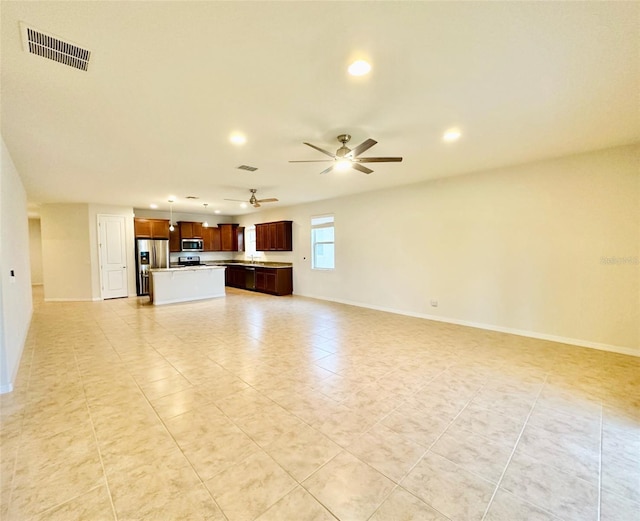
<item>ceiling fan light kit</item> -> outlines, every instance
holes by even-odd
[[[351,137],[349,134],[342,134],[336,137],[341,144],[334,154],[328,151],[305,141],[304,144],[332,158],[333,159],[309,160],[291,160],[290,163],[307,162],[326,162],[333,161],[333,164],[321,172],[321,174],[329,173],[333,170],[343,171],[351,168],[366,174],[371,174],[373,170],[361,164],[371,162],[401,162],[403,157],[359,157],[362,153],[366,151],[378,142],[370,138],[366,140],[351,150],[346,144],[350,141]]]

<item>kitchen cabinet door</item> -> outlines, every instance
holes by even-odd
[[[278,236],[278,228],[277,223],[268,223],[268,250],[277,250]]]
[[[255,283],[256,281],[256,290],[265,293],[277,295],[287,295],[292,293],[292,268],[256,268]]]
[[[228,223],[219,223],[218,228],[220,229],[221,239],[221,251],[238,251],[238,224]]]
[[[225,282],[227,286],[234,287],[242,289],[246,289],[246,277],[245,268],[243,267],[227,266],[225,272]]]
[[[192,238],[203,238],[203,230],[204,228],[201,222],[193,222],[192,224],[193,234]]]
[[[269,223],[259,223],[255,225],[256,229],[256,251],[292,251],[292,221],[278,221]]]
[[[155,238],[170,239],[169,222],[168,220],[153,219],[155,220],[151,220],[151,229],[152,237]]]
[[[203,251],[213,251],[213,228],[208,228],[210,227],[204,228],[203,226]]]
[[[136,238],[163,239],[169,239],[169,221],[164,219],[154,219],[134,218],[134,230]]]
[[[244,236],[245,227],[238,227],[237,232],[238,244],[237,251],[245,251]]]
[[[180,231],[180,235],[182,239],[203,238],[203,227],[201,222],[195,222],[181,221],[177,224],[179,224]]]
[[[146,219],[134,218],[134,229],[136,238],[152,238],[151,224],[150,220]]]
[[[293,251],[292,236],[292,221],[284,221],[281,223],[282,229],[282,246],[284,251]]]
[[[256,268],[256,290],[262,292],[267,293],[276,294],[277,290],[277,270],[273,269],[263,268]]]
[[[203,227],[202,231],[204,246],[204,251],[221,251],[221,247],[220,232],[219,228],[215,227]]]
[[[181,252],[181,241],[179,227],[175,225],[174,231],[170,231],[169,240],[169,244],[170,252]]]
[[[212,250],[210,251],[220,251],[222,250],[221,243],[221,234],[220,229],[216,227],[209,228],[211,231],[211,242]]]
[[[256,251],[268,251],[268,224],[255,224],[256,234]]]

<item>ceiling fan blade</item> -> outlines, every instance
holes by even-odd
[[[255,208],[259,208],[261,206],[257,200],[254,204],[253,202],[253,207]]]
[[[330,157],[335,158],[335,154],[334,154],[316,146],[310,143],[306,142],[304,142],[304,144],[309,146]]]
[[[260,199],[256,201],[260,203],[271,202],[275,202],[280,201],[276,198],[267,198],[265,199]]]
[[[307,162],[324,162],[335,161],[335,159],[330,159],[328,160],[289,160],[290,163]]]
[[[248,201],[244,200],[228,199],[223,199],[227,201],[242,202],[246,203]]]
[[[351,151],[349,155],[352,157],[356,157],[373,146],[378,142],[372,139],[368,139],[353,149]]]
[[[358,158],[353,161],[355,161],[359,163],[376,162],[400,162],[404,159],[401,157],[369,157],[367,158]]]
[[[331,165],[331,166],[324,170],[325,171],[320,172],[320,174],[324,174],[328,173],[333,170],[333,169],[335,165]]]
[[[374,171],[370,169],[357,163],[352,163],[351,166],[353,169],[357,170],[366,174],[369,174],[373,172]]]

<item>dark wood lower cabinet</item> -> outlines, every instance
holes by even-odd
[[[278,268],[260,267],[250,268],[242,266],[227,266],[225,274],[226,285],[232,287],[243,289],[250,289],[256,291],[280,296],[292,294],[293,287],[292,280],[292,268]],[[252,279],[247,276],[247,270],[254,270],[255,274],[254,281],[255,287],[251,288],[247,287],[247,281]]]
[[[244,267],[227,266],[225,272],[225,282],[226,286],[234,287],[242,289],[246,289],[246,271]]]

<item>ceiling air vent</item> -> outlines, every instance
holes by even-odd
[[[236,168],[238,169],[252,172],[257,170],[259,168],[255,167],[246,165],[241,165]]]
[[[80,70],[87,71],[89,61],[91,52],[78,46],[62,40],[53,36],[21,24],[24,48],[27,52],[50,59]]]

